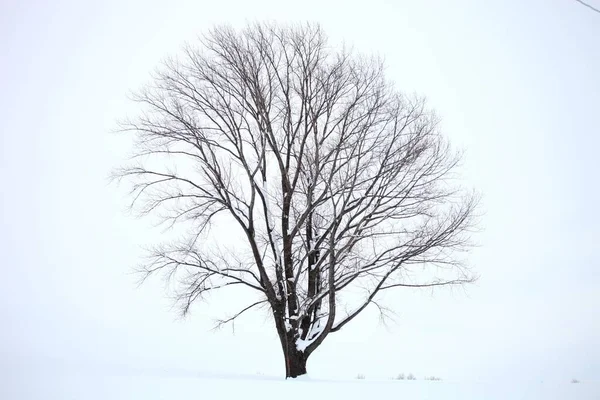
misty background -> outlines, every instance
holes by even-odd
[[[0,5],[0,266],[0,369],[7,381],[27,381],[31,371],[71,371],[191,374],[200,372],[281,375],[284,360],[271,321],[266,312],[252,312],[220,331],[213,333],[214,318],[235,312],[240,304],[233,291],[211,296],[209,304],[197,304],[188,318],[181,320],[157,278],[138,288],[132,271],[144,253],[142,247],[164,234],[148,220],[135,219],[126,212],[127,188],[109,183],[111,169],[123,163],[130,149],[130,137],[113,134],[117,120],[136,110],[127,95],[144,84],[160,61],[215,24],[228,23],[238,28],[251,21],[320,22],[334,45],[345,42],[360,52],[381,54],[386,60],[388,77],[404,92],[424,95],[442,119],[441,128],[455,146],[466,149],[462,171],[465,183],[479,189],[483,196],[480,234],[469,261],[482,278],[464,289],[404,290],[385,295],[385,304],[397,311],[396,319],[382,326],[375,310],[366,311],[339,333],[332,334],[308,362],[311,377],[391,377],[403,372],[422,376],[436,375],[448,380],[600,380],[600,277],[597,253],[600,234],[599,188],[600,102],[600,15],[573,0],[487,1],[308,1],[291,3],[276,1],[110,1],[101,2],[4,0]]]

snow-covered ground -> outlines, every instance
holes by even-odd
[[[15,375],[9,376],[0,389],[0,398],[4,400],[31,399],[56,400],[74,399],[91,400],[101,399],[105,400],[204,399],[237,399],[252,400],[287,399],[334,399],[353,400],[373,399],[444,400],[575,400],[600,399],[600,382],[583,382],[575,384],[567,382],[477,382],[370,380],[321,380],[317,379],[285,380],[280,378],[260,376],[233,376],[202,374],[187,372],[145,371],[113,373],[96,373],[67,371],[49,371],[45,374]]]

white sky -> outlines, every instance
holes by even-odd
[[[597,256],[600,226],[597,150],[600,144],[600,16],[572,0],[484,1],[298,1],[294,3],[260,0],[182,1],[113,0],[101,2],[3,0],[0,5],[0,246],[2,277],[0,283],[0,367],[17,374],[18,367],[56,368],[58,364],[93,369],[137,368],[282,374],[283,363],[274,329],[264,313],[252,313],[237,322],[235,331],[210,332],[212,318],[244,301],[231,292],[213,298],[209,306],[197,306],[186,321],[178,320],[159,280],[137,289],[131,271],[142,253],[140,246],[161,234],[124,213],[124,191],[108,183],[109,170],[122,162],[129,143],[109,132],[128,111],[127,93],[140,87],[160,60],[215,23],[228,22],[236,26],[252,20],[319,21],[335,43],[344,40],[364,52],[377,52],[386,57],[389,75],[402,90],[424,94],[443,119],[442,127],[454,143],[465,148],[464,178],[483,192],[482,234],[471,258],[482,279],[465,291],[403,292],[385,298],[398,311],[397,321],[386,328],[378,323],[376,313],[365,313],[340,333],[332,334],[309,360],[309,373],[314,376],[394,376],[401,372],[463,380],[523,379],[600,380],[600,266]]]

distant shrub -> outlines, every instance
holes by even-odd
[[[398,380],[417,380],[416,376],[414,374],[410,373],[406,376],[404,373],[402,373],[391,379]],[[442,381],[442,378],[435,376],[431,375],[433,376],[428,376],[424,377],[424,380],[431,381]]]
[[[357,374],[356,379],[362,380],[365,379],[365,375],[363,374]]]
[[[580,381],[576,379],[573,379],[572,378],[571,383],[580,383]]]

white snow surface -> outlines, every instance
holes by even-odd
[[[28,400],[32,399],[57,400],[70,399],[101,400],[210,399],[229,399],[260,400],[281,399],[283,392],[286,400],[305,399],[329,399],[362,400],[366,398],[424,400],[586,400],[600,399],[600,382],[583,382],[576,384],[566,382],[479,382],[372,380],[367,379],[327,380],[305,377],[287,380],[282,378],[257,375],[224,375],[196,373],[189,371],[147,370],[124,370],[110,372],[59,371],[53,370],[31,372],[12,376],[9,368],[3,375],[4,382],[0,387],[0,398],[4,400]]]

